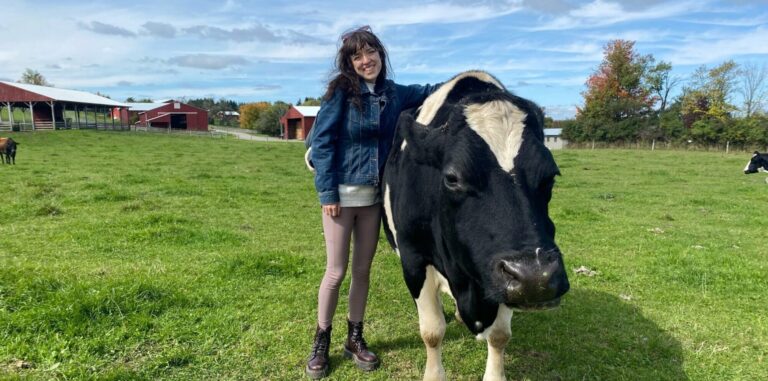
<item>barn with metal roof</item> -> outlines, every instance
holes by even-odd
[[[0,130],[13,130],[18,131],[81,128],[116,129],[125,129],[129,127],[122,119],[113,117],[113,109],[120,109],[127,108],[126,104],[101,96],[87,92],[27,84],[0,81]],[[123,114],[118,111],[117,115]]]
[[[312,127],[315,119],[320,108],[319,106],[291,106],[280,119],[283,130],[283,139],[295,139],[304,140]]]
[[[180,102],[171,100],[161,103],[154,103],[158,107],[154,107],[138,112],[139,119],[136,124],[137,127],[156,128],[165,128],[171,130],[208,131],[208,111],[203,109]],[[138,110],[132,107],[131,111]]]

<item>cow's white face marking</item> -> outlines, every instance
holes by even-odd
[[[470,77],[474,77],[482,81],[490,83],[504,90],[504,87],[497,80],[487,73],[480,71],[468,71],[461,74],[449,81],[445,83],[425,100],[421,108],[418,116],[416,120],[419,124],[427,125],[431,123],[440,107],[443,105],[447,96],[454,87],[457,82],[464,78]]]
[[[399,246],[397,242],[397,232],[394,224],[391,203],[391,198],[390,189],[388,184],[384,184],[384,193],[383,202],[388,225],[393,237],[393,241],[395,242],[395,251],[398,257],[400,257]]]
[[[510,172],[514,167],[514,160],[519,152],[523,140],[522,136],[525,125],[524,121],[527,115],[521,110],[509,101],[499,100],[478,104],[467,105],[464,112],[469,127],[484,139],[496,157],[500,165],[506,172]]]
[[[748,171],[750,163],[751,163],[751,159],[746,165],[743,171],[745,172]]]

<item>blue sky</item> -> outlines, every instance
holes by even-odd
[[[0,80],[18,80],[26,67],[38,70],[57,87],[104,93],[119,101],[129,97],[149,97],[154,99],[212,97],[246,102],[283,100],[291,103],[306,96],[321,96],[327,81],[341,32],[366,23],[380,36],[389,51],[395,81],[405,84],[441,82],[466,69],[485,69],[500,79],[509,89],[540,104],[556,119],[573,116],[587,78],[601,62],[603,45],[615,38],[635,40],[637,52],[673,63],[673,74],[686,79],[700,65],[715,66],[731,58],[738,63],[765,64],[768,60],[768,0],[743,1],[668,0],[616,1],[524,0],[502,1],[329,1],[143,1],[4,1],[1,27]]]

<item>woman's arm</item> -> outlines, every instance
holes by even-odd
[[[407,109],[420,106],[426,98],[439,88],[443,83],[438,83],[433,85],[428,84],[426,85],[419,85],[417,84],[405,86],[396,84],[399,94],[400,92],[403,105],[403,109]]]
[[[336,176],[335,159],[339,128],[343,115],[345,98],[341,90],[337,90],[331,99],[322,102],[313,127],[314,133],[311,134],[311,160],[316,170],[315,179],[315,185],[321,205],[339,203],[338,180]]]

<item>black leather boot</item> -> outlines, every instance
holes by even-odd
[[[353,323],[348,320],[348,336],[344,346],[344,355],[348,358],[352,358],[357,366],[364,371],[371,371],[376,369],[379,365],[379,359],[374,353],[369,351],[367,347],[367,344],[363,337],[363,323],[361,322]]]
[[[329,350],[332,326],[329,326],[326,330],[322,330],[318,325],[316,332],[313,346],[305,371],[306,375],[313,379],[320,379],[326,377],[329,369]]]

